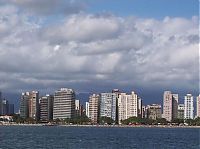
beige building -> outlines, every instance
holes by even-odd
[[[36,120],[40,119],[39,118],[39,92],[37,91],[30,91],[32,92],[28,92],[22,93],[22,95],[20,101],[20,116],[23,118],[32,118]]]
[[[99,112],[100,108],[100,95],[96,94],[94,94],[90,96],[89,99],[89,114],[88,114],[91,121],[91,123],[96,124],[98,123],[99,118],[99,114],[100,110]]]
[[[54,96],[54,100],[53,115],[53,119],[60,119],[73,118],[75,115],[75,92],[71,89],[65,88],[61,88],[61,89],[55,92]]]
[[[138,117],[138,97],[136,93],[133,92],[129,95],[125,94],[127,93],[122,93],[119,95],[118,102],[118,123],[121,124],[121,121],[127,119],[131,117]]]
[[[172,120],[177,118],[178,114],[178,94],[172,94],[171,91],[165,91],[163,97],[163,118],[164,118],[168,121],[172,121]]]
[[[38,119],[39,117],[39,92],[37,91],[31,91],[33,92],[29,92],[29,117],[34,119]]]
[[[150,104],[152,105],[147,105],[147,118],[154,120],[156,120],[162,118],[162,114],[161,105],[155,104]]]

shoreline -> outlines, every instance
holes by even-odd
[[[200,126],[179,126],[163,125],[53,125],[37,124],[12,124],[8,123],[10,124],[0,124],[0,128],[2,126],[36,126],[40,127],[38,126],[49,127],[88,127],[103,128],[197,128],[197,129],[199,128],[200,130]]]

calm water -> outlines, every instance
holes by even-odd
[[[27,126],[0,126],[0,149],[64,149],[200,149],[199,143],[200,131],[199,129],[191,129],[175,128],[171,129],[165,128],[106,128],[84,127],[64,127],[58,126],[49,127],[41,126],[43,127]]]

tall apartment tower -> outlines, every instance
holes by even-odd
[[[9,102],[8,101],[4,99],[4,101],[3,99],[1,104],[2,104],[1,108],[2,107],[1,111],[1,115],[8,115],[9,106]]]
[[[193,116],[194,112],[193,98],[192,94],[187,94],[184,99],[184,119],[193,119],[194,118],[194,114]]]
[[[89,102],[86,102],[86,115],[89,119]]]
[[[54,100],[53,115],[53,119],[58,119],[73,118],[75,115],[75,92],[71,89],[65,88],[61,88],[61,89],[55,92],[54,96]]]
[[[168,121],[172,121],[172,120],[177,118],[178,114],[178,94],[172,94],[171,91],[165,91],[163,97],[163,118],[164,118]]]
[[[115,122],[117,125],[119,120],[118,119],[118,100],[120,93],[121,93],[119,89],[114,89],[113,88],[112,93],[116,94],[116,115]]]
[[[24,92],[26,93],[22,93],[20,101],[20,117],[24,118],[24,119],[29,117],[29,94],[30,96],[29,92]]]
[[[2,95],[0,90],[0,115],[2,115]]]
[[[29,117],[34,119],[37,120],[39,119],[39,92],[37,91],[31,91],[33,92],[29,92],[29,103],[27,104],[29,104],[28,108],[29,112]]]
[[[184,104],[179,104],[178,107],[178,114],[177,118],[180,119],[184,119]]]
[[[81,109],[80,100],[76,99],[75,102],[75,114],[76,116],[80,116],[81,114]]]
[[[196,116],[199,117],[200,117],[200,95],[196,97]]]
[[[94,94],[90,96],[89,99],[89,117],[91,121],[91,123],[96,124],[98,123],[99,117],[100,100],[100,96],[98,94]]]
[[[52,95],[47,95],[40,98],[40,120],[44,122],[50,121],[53,120],[53,106],[54,96]]]
[[[118,102],[118,123],[121,124],[121,121],[127,119],[131,117],[138,117],[138,97],[136,93],[133,92],[129,95],[125,94],[127,93],[122,93],[119,95]]]
[[[142,108],[142,100],[139,96],[138,98],[138,117],[142,118],[142,111],[143,113]]]
[[[117,98],[117,94],[113,93],[101,93],[100,96],[100,117],[107,117],[112,118],[113,121],[116,121],[116,106]]]

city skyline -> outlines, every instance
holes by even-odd
[[[20,106],[19,101],[21,97],[21,93],[31,92],[37,90],[35,89],[31,90],[24,90],[23,92],[19,93],[18,93],[13,97],[17,97],[17,101],[16,98],[11,98],[14,96],[10,95],[12,96],[5,95],[7,94],[3,92],[3,95],[1,91],[0,91],[2,95],[2,99],[5,99],[9,101],[15,105],[15,107],[14,111],[17,112]],[[76,90],[76,99],[80,100],[81,105],[82,104],[88,101],[89,97],[93,94],[97,94],[100,95],[102,93],[110,93],[111,90],[115,90],[116,88],[115,89],[105,90],[101,92],[100,91],[98,92],[82,93],[78,93]],[[143,98],[143,93],[135,91],[133,91],[140,95],[140,98],[144,101],[142,101],[144,105],[148,105],[153,103],[158,104],[163,104],[163,92],[165,92],[166,90],[165,91],[163,90],[161,94],[159,95],[156,94],[156,100],[147,100],[150,98]],[[173,95],[178,95],[178,99],[179,103],[183,104],[185,99],[185,95],[190,94],[191,94],[195,97],[198,97],[200,94],[193,94],[190,92],[186,92],[186,94],[180,94],[179,92],[175,92],[171,90],[167,90],[174,93]],[[43,97],[47,95],[54,95],[55,91],[55,90],[51,92],[45,92],[45,93],[38,90],[40,93],[40,97]],[[131,93],[133,90],[128,91],[124,90],[122,90],[116,89],[120,91],[120,92],[127,93]],[[196,103],[196,100],[193,102]],[[57,90],[60,88],[56,89]],[[12,100],[13,99],[15,100]]]
[[[6,97],[16,104],[21,92],[29,90],[40,90],[41,94],[51,93],[58,88],[66,86],[75,90],[79,93],[107,92],[115,87],[126,92],[135,91],[148,103],[155,102],[159,102],[162,98],[163,91],[170,90],[183,96],[188,93],[195,95],[199,95],[199,56],[198,47],[199,43],[198,28],[198,1],[193,0],[189,2],[186,0],[180,2],[176,0],[172,2],[167,2],[155,0],[150,2],[136,0],[134,1],[128,0],[124,2],[106,1],[94,1],[88,0],[84,1],[76,0],[72,1],[64,0],[57,2],[53,0],[32,0],[26,1],[4,0],[0,0],[0,37],[1,41],[0,50],[0,63],[1,67],[0,78],[0,89]]]
[[[200,96],[196,97],[197,102],[196,103],[197,107],[193,107],[195,106],[193,99],[195,97],[191,94],[187,94],[184,100],[184,104],[179,103],[179,95],[175,94],[170,91],[164,91],[163,96],[163,109],[161,103],[158,104],[152,103],[148,105],[143,104],[143,101],[138,94],[133,91],[132,90],[131,94],[123,92],[117,89],[113,89],[112,92],[103,93],[90,95],[88,99],[85,103],[85,108],[76,97],[76,92],[72,89],[66,88],[62,88],[54,92],[54,95],[51,95],[52,99],[48,99],[49,95],[39,97],[39,92],[35,91],[23,93],[21,94],[20,107],[20,111],[19,113],[22,118],[32,118],[37,121],[40,120],[46,122],[59,119],[61,120],[68,119],[72,119],[81,116],[86,116],[90,119],[92,124],[101,123],[103,119],[101,118],[106,117],[112,119],[113,123],[122,124],[123,121],[128,119],[134,117],[145,119],[150,119],[155,120],[163,118],[169,122],[179,119],[193,119],[199,117],[198,111],[199,107],[198,99]],[[197,108],[196,112],[194,109]],[[46,101],[42,100],[45,99]]]

